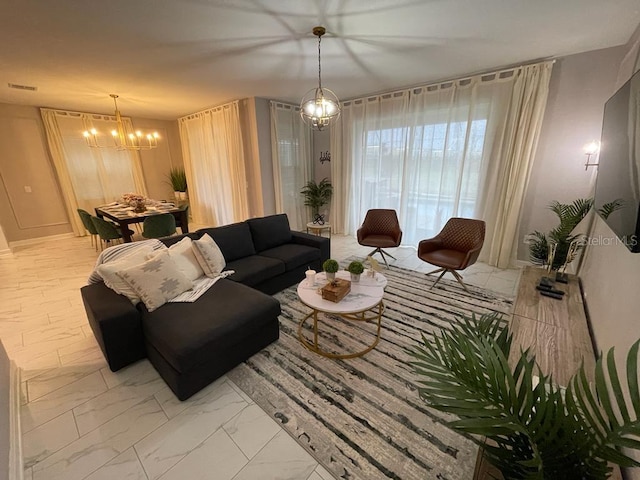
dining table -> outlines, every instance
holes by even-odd
[[[176,219],[176,223],[180,226],[182,233],[188,233],[188,204],[176,204],[168,202],[155,201],[146,205],[146,209],[141,212],[136,212],[133,207],[119,202],[113,202],[108,204],[95,207],[96,216],[107,219],[118,225],[122,233],[123,241],[128,243],[133,241],[128,225],[144,222],[145,218],[160,214],[167,213],[173,214]]]

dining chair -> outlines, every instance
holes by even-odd
[[[145,238],[160,238],[170,236],[176,234],[176,224],[175,217],[170,213],[163,214],[160,214],[147,217],[144,221],[142,235]]]
[[[483,246],[485,234],[485,222],[481,220],[454,217],[449,219],[441,231],[435,237],[419,242],[417,256],[424,261],[440,268],[427,273],[429,275],[440,272],[440,275],[430,288],[431,289],[438,283],[445,273],[450,272],[468,293],[467,287],[457,270],[463,270],[475,263]]]
[[[396,211],[391,209],[370,209],[367,212],[362,225],[357,231],[357,240],[360,245],[374,247],[376,248],[368,255],[371,256],[379,252],[388,268],[386,256],[396,259],[389,253],[382,250],[382,248],[398,247],[401,243],[402,235]]]
[[[91,220],[94,225],[96,229],[101,241],[101,251],[103,248],[103,242],[107,247],[111,246],[111,242],[118,239],[122,240],[122,233],[114,224],[96,216],[91,216]]]
[[[91,219],[91,214],[85,210],[78,208],[77,211],[86,230],[89,234],[91,243],[97,251],[98,245],[98,232],[96,228]]]

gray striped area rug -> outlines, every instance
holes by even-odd
[[[383,272],[388,280],[383,302],[385,306],[380,343],[363,357],[345,360],[329,359],[308,351],[300,344],[297,334],[298,323],[311,310],[298,301],[295,286],[275,295],[282,305],[280,320],[280,339],[230,372],[228,376],[276,420],[327,469],[340,479],[420,479],[459,480],[472,478],[478,448],[469,440],[444,426],[446,415],[427,408],[418,396],[415,377],[408,364],[409,357],[403,348],[415,345],[421,338],[421,332],[432,331],[449,322],[455,315],[495,311],[510,314],[513,299],[469,285],[470,295],[455,282],[443,280],[432,291],[427,290],[433,281],[423,274],[391,266]],[[357,351],[372,343],[376,327],[324,316],[319,326],[321,347],[336,352]],[[308,326],[303,332],[311,340],[311,330]]]

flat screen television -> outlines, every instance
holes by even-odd
[[[620,242],[625,244],[632,252],[640,252],[640,72],[637,72],[605,103],[600,151],[599,155],[595,197],[595,207],[603,219],[615,233]],[[620,199],[622,206],[607,217],[602,215],[601,209],[608,204]]]

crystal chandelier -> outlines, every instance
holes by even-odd
[[[318,87],[311,90],[305,94],[301,102],[300,109],[300,113],[303,120],[313,128],[318,130],[322,130],[334,123],[338,118],[340,114],[340,107],[338,97],[330,90],[322,87],[321,80],[321,56],[320,51],[321,37],[327,32],[323,26],[318,26],[313,29],[313,34],[318,37]]]
[[[123,122],[117,104],[118,95],[114,94],[109,94],[114,101],[115,108],[116,128],[110,132],[111,140],[104,142],[100,142],[101,133],[94,128],[84,131],[83,134],[88,146],[94,148],[114,148],[118,150],[149,150],[157,147],[157,141],[159,138],[158,132],[148,133],[144,133],[139,130],[134,130]]]

